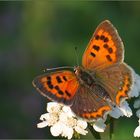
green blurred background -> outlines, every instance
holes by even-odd
[[[108,19],[116,26],[125,46],[125,61],[134,68],[136,72],[140,74],[140,2],[109,2],[63,1],[20,1],[14,2],[8,1],[4,2],[0,1],[0,95],[1,93],[0,102],[0,138],[53,138],[50,133],[48,128],[41,129],[37,129],[35,125],[39,122],[39,118],[41,114],[45,113],[46,105],[46,99],[39,94],[33,87],[31,82],[35,76],[42,74],[44,68],[48,68],[62,66],[72,66],[76,65],[75,47],[78,47],[79,58],[78,58],[81,63],[81,58],[86,46],[96,27],[102,20]],[[114,121],[114,128],[113,139],[133,139],[133,132],[138,123],[135,116],[130,119],[124,117]],[[103,139],[109,139],[109,125],[104,133],[101,135]],[[81,138],[93,138],[90,132],[87,136]]]

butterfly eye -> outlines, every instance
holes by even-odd
[[[74,69],[74,73],[78,72],[77,71],[77,67],[75,65]]]
[[[74,73],[78,76],[80,76],[82,72],[81,68],[79,66],[75,68]]]

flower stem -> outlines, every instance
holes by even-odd
[[[92,126],[88,123],[88,128],[92,134],[95,139],[101,139],[101,137],[99,133],[94,130]]]
[[[110,140],[112,139],[114,132],[114,120],[111,116],[110,118],[110,135],[109,133]]]

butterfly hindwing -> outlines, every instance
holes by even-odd
[[[96,72],[96,78],[101,84],[108,93],[110,96],[112,100],[115,104],[119,105],[122,99],[127,98],[128,98],[128,94],[131,89],[133,85],[133,81],[132,70],[124,63],[120,63],[122,64],[117,64],[101,70]]]
[[[98,26],[89,43],[85,51],[83,56],[82,63],[83,67],[90,70],[94,70],[109,66],[113,64],[118,62],[122,62],[123,60],[124,51],[123,50],[123,44],[119,36],[117,31],[113,25],[107,20],[105,20]]]
[[[81,85],[78,90],[74,99],[73,105],[71,107],[72,111],[78,116],[84,118],[88,120],[93,120],[98,118],[102,118],[106,112],[110,111],[111,109],[111,108],[108,104],[104,99],[99,97],[98,95],[101,90],[98,86],[95,91],[94,87],[93,86],[93,90],[88,90],[90,89],[83,85]]]
[[[68,105],[72,104],[72,100],[78,88],[79,84],[74,73],[70,71],[66,70],[62,70],[62,71],[53,72],[51,73],[42,75],[37,77],[33,80],[33,84],[42,95],[49,98],[50,99],[64,104]]]

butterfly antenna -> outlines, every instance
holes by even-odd
[[[79,55],[77,49],[79,48],[75,47],[75,51],[76,59],[77,66],[79,66],[79,60],[78,62]]]
[[[67,66],[61,66],[63,67],[50,68],[43,69],[43,72],[51,71],[58,70],[71,69],[73,69],[73,67]]]

